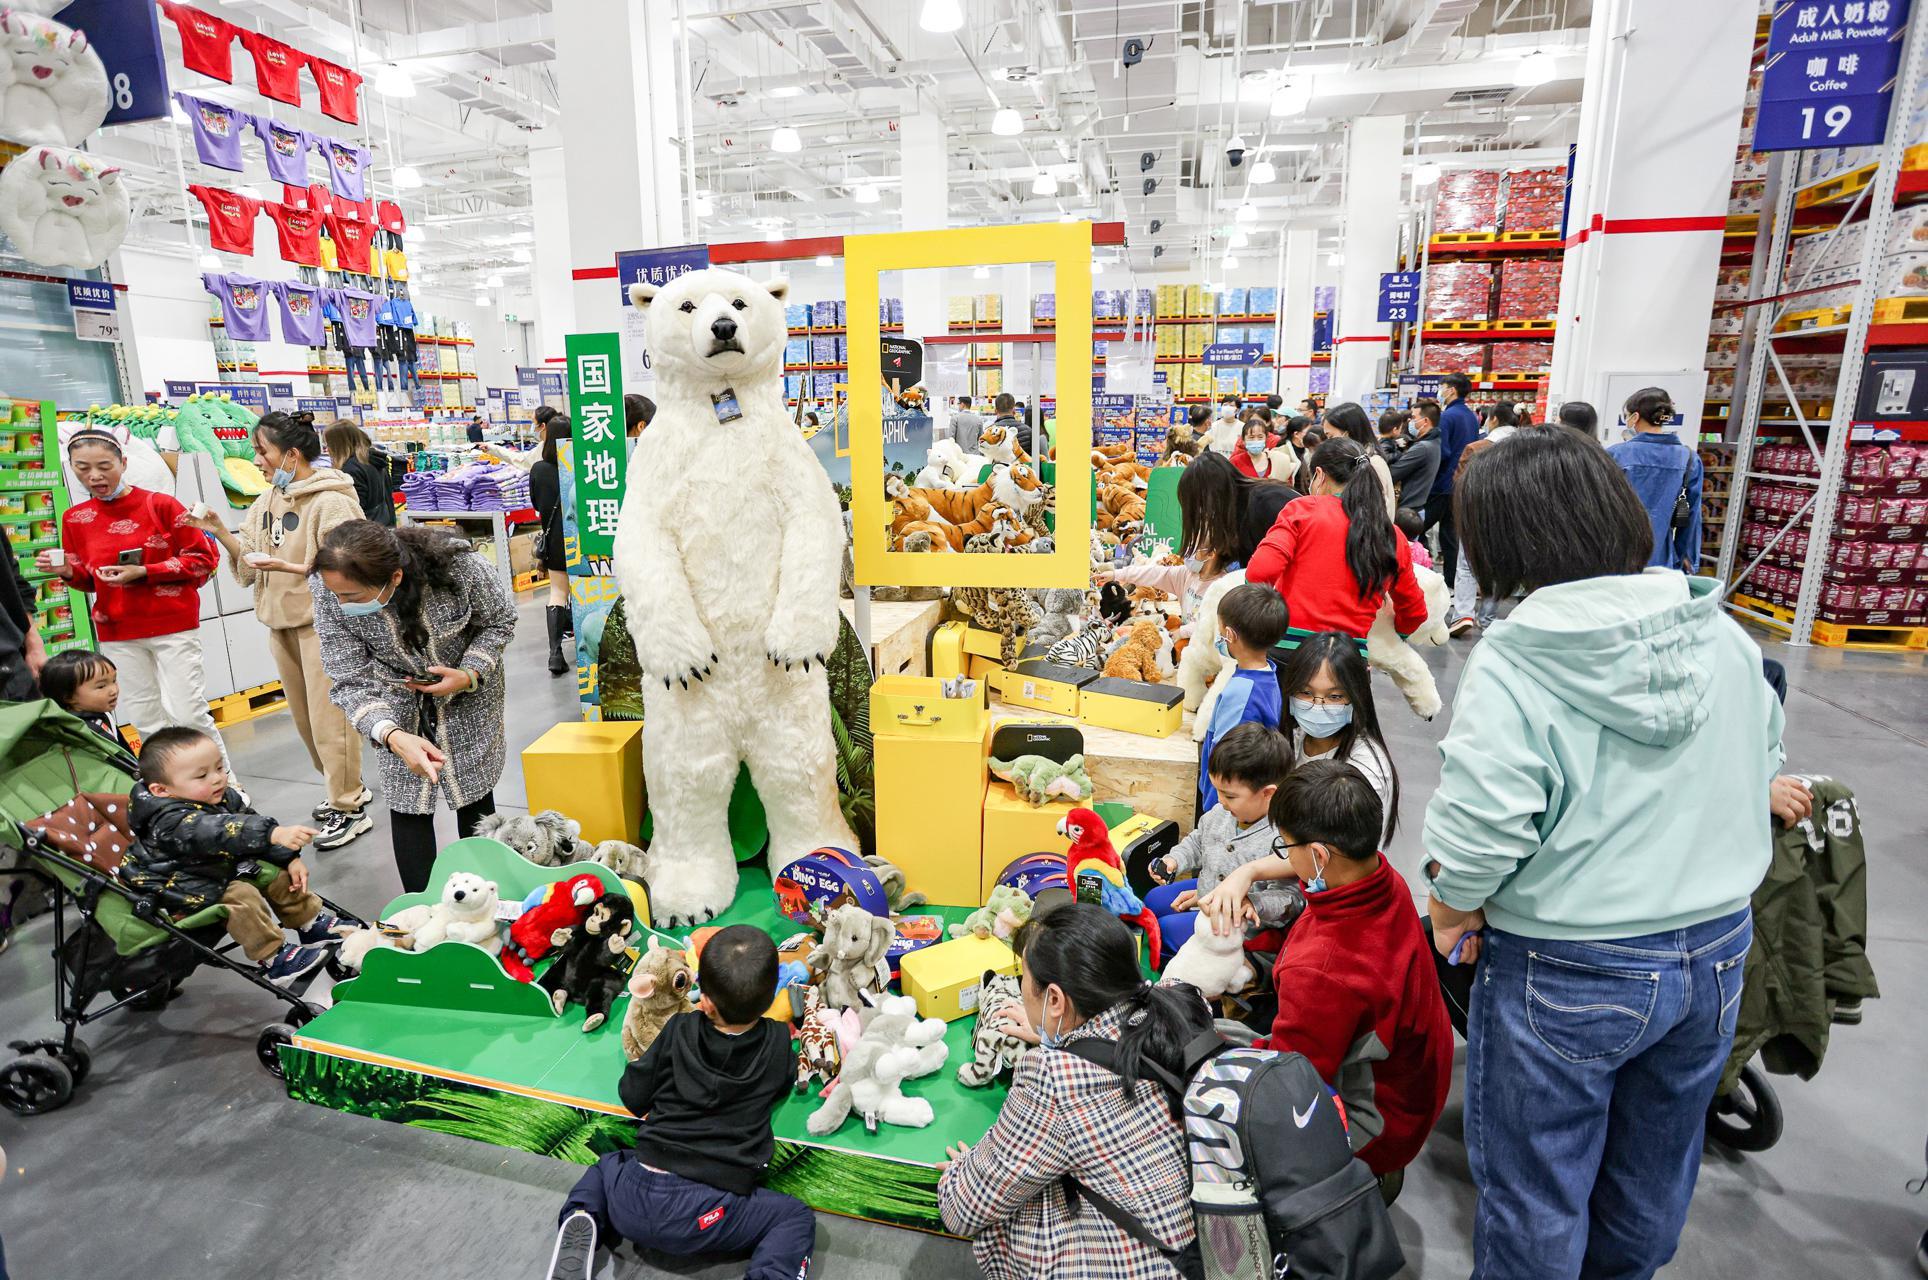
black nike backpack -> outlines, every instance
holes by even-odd
[[[1210,1030],[1202,1032],[1186,1047],[1186,1078],[1175,1077],[1154,1062],[1141,1061],[1141,1069],[1177,1101],[1176,1117],[1186,1130],[1197,1240],[1183,1249],[1168,1248],[1132,1213],[1067,1176],[1063,1188],[1072,1208],[1083,1198],[1133,1238],[1163,1254],[1188,1280],[1384,1280],[1398,1274],[1405,1262],[1373,1173],[1351,1151],[1340,1108],[1308,1059],[1297,1053],[1234,1047]],[[1115,1072],[1115,1041],[1084,1037],[1065,1044],[1063,1049]]]

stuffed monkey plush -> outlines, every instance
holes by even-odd
[[[583,1004],[588,1014],[582,1029],[588,1033],[604,1023],[615,996],[624,988],[625,976],[622,968],[635,918],[634,904],[627,894],[605,893],[593,902],[581,925],[569,931],[553,962],[537,982],[549,995],[558,1016],[570,1000]]]

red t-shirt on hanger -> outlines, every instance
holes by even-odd
[[[255,68],[257,89],[263,96],[295,106],[301,106],[300,72],[307,56],[292,46],[257,31],[244,31],[240,33],[241,42],[252,56]]]
[[[305,187],[283,183],[283,203],[295,208],[307,208],[325,214],[333,209],[333,199],[329,185],[324,181]]]
[[[178,28],[183,50],[182,59],[186,68],[225,83],[232,83],[232,57],[231,44],[236,31],[228,22],[191,6],[171,0],[160,0],[160,9]]]
[[[371,222],[350,220],[331,212],[326,218],[326,225],[329,236],[335,242],[340,269],[347,272],[366,275],[371,273],[370,252],[375,229]]]
[[[319,92],[321,111],[332,118],[350,124],[358,124],[357,91],[363,79],[359,74],[309,54],[306,60]]]
[[[255,201],[226,189],[191,184],[188,189],[202,204],[210,221],[210,242],[215,250],[245,255],[253,254],[254,221],[260,206]]]
[[[382,230],[398,235],[403,234],[406,228],[404,217],[398,205],[392,201],[384,200],[377,203],[375,207],[376,222]]]
[[[307,208],[299,208],[277,203],[266,203],[261,208],[276,224],[280,257],[286,262],[313,267],[320,267],[319,238],[325,216],[322,212]]]

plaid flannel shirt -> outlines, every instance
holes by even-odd
[[[1166,1093],[1154,1084],[1140,1083],[1130,1103],[1121,1096],[1119,1076],[1070,1053],[1036,1049],[1023,1058],[998,1118],[985,1137],[943,1175],[939,1188],[940,1209],[947,1229],[972,1238],[975,1257],[987,1280],[1170,1280],[1179,1273],[1166,1259],[1131,1238],[1087,1202],[1070,1213],[1060,1183],[1066,1173],[1138,1216],[1156,1236],[1176,1249],[1193,1239],[1189,1169],[1182,1130],[1174,1119]],[[1120,1017],[1113,1009],[1065,1036],[1116,1039]]]

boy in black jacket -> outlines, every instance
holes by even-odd
[[[815,1214],[796,1198],[757,1186],[774,1148],[769,1116],[794,1083],[795,1067],[788,1026],[763,1017],[776,991],[778,959],[772,938],[756,927],[734,924],[719,931],[703,948],[698,1009],[672,1017],[641,1058],[628,1066],[618,1088],[624,1106],[641,1118],[635,1150],[607,1154],[577,1183],[563,1209],[549,1280],[584,1280],[591,1275],[598,1242],[611,1247],[622,1237],[673,1256],[752,1250],[747,1280],[799,1280],[807,1275],[815,1238]]]
[[[320,966],[327,958],[326,944],[337,942],[337,920],[308,888],[308,872],[297,853],[318,834],[312,827],[281,825],[276,819],[255,813],[238,791],[230,787],[219,742],[198,729],[170,725],[146,738],[139,757],[139,780],[132,792],[129,817],[136,840],[122,865],[121,878],[131,888],[156,896],[170,912],[194,912],[219,902],[229,906],[226,930],[272,982],[287,982]],[[264,865],[283,869],[269,884],[259,884]],[[297,942],[287,942],[283,926],[297,928]]]

